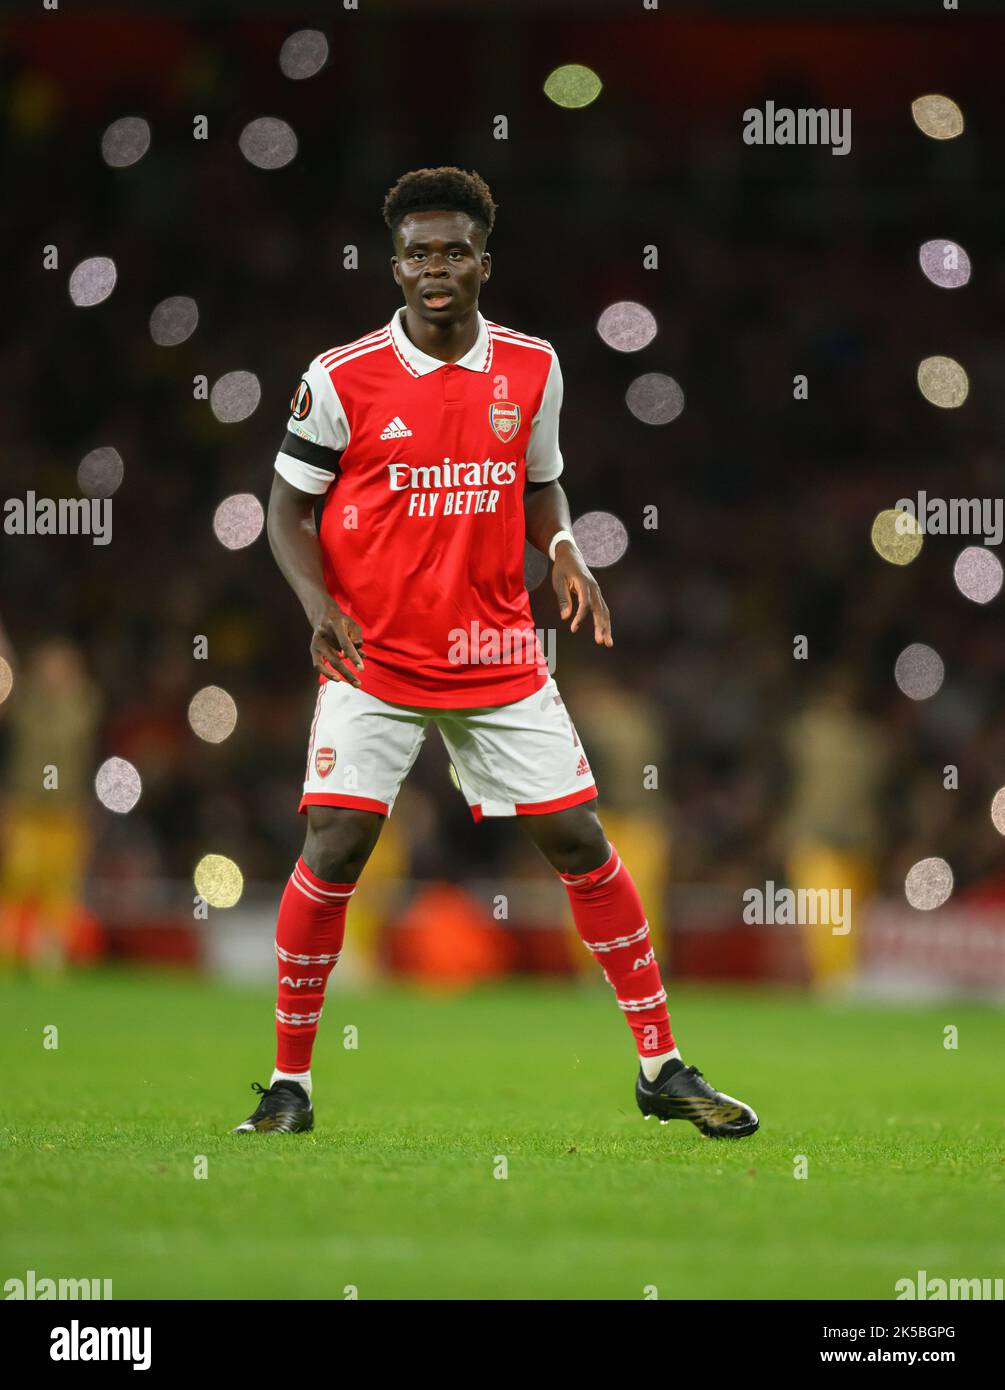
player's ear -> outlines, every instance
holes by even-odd
[[[481,260],[481,282],[484,283],[490,278],[491,270],[491,255],[487,251],[482,253]]]
[[[398,268],[398,260],[397,256],[392,256],[391,261],[392,275],[396,284],[400,285],[401,283]]]

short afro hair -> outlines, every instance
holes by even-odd
[[[434,211],[453,211],[465,213],[483,226],[487,238],[494,226],[496,206],[488,186],[476,171],[468,172],[452,166],[414,170],[402,175],[386,195],[383,206],[384,219],[394,237],[404,218],[412,213]]]

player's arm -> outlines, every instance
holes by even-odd
[[[337,480],[340,454],[348,442],[348,426],[340,402],[325,371],[315,359],[293,396],[291,421],[276,461],[267,519],[268,540],[278,566],[303,607],[312,631],[310,648],[314,667],[325,676],[338,675],[357,687],[361,684],[355,671],[363,669],[362,634],[358,624],[339,608],[325,584],[322,551],[314,513],[317,501]]]
[[[571,537],[572,523],[567,497],[558,480],[564,466],[558,443],[559,418],[562,399],[562,379],[557,357],[554,353],[539,412],[533,419],[526,457],[527,466],[524,502],[526,536],[533,546],[553,558],[552,581],[559,603],[560,615],[564,620],[572,614],[571,631],[576,632],[588,613],[593,615],[595,642],[609,647],[613,646],[610,614],[598,584]],[[551,551],[553,538],[562,531],[570,533],[570,539],[559,540]]]
[[[281,571],[302,604],[312,631],[310,650],[315,668],[325,676],[337,673],[356,686],[361,685],[358,676],[340,659],[343,655],[358,670],[362,669],[362,636],[359,626],[340,609],[328,592],[324,581],[321,550],[314,513],[316,495],[302,493],[277,472],[274,477],[268,508],[268,535],[272,552]]]

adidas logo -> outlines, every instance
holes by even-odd
[[[411,437],[413,433],[403,422],[400,416],[396,416],[385,428],[380,436],[380,440],[389,440],[398,438]]]
[[[577,769],[577,777],[587,774],[590,770],[589,765],[585,756],[586,755],[581,755]]]

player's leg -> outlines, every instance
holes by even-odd
[[[275,945],[278,973],[276,1012],[276,1065],[268,1088],[254,1084],[261,1097],[257,1111],[234,1132],[309,1130],[313,1125],[311,1057],[318,1031],[328,979],[339,957],[345,936],[347,910],[359,878],[424,737],[425,721],[340,682],[328,681],[320,690],[311,734],[302,807],[308,822],[304,848],[285,887],[278,914]]]
[[[275,1065],[268,1088],[255,1085],[261,1097],[257,1111],[234,1132],[307,1130],[313,1127],[311,1060],[322,1014],[327,982],[339,958],[344,941],[347,911],[358,879],[379,837],[385,818],[376,812],[315,805],[307,807],[308,827],[303,851],[286,885],[278,911],[275,942],[277,972]]]
[[[276,1016],[277,1056],[272,1080],[299,1080],[310,1094],[311,1056],[319,1024],[328,978],[341,955],[345,934],[347,912],[359,878],[381,832],[385,817],[375,812],[319,805],[307,807],[308,828],[303,852],[285,888],[278,915],[275,946],[278,976]]]
[[[447,717],[437,722],[455,761],[462,787],[476,816],[515,814],[565,884],[578,933],[604,969],[629,1024],[647,1074],[655,1078],[667,1062],[679,1059],[671,1031],[664,989],[650,940],[648,924],[636,887],[606,837],[596,812],[597,791],[586,756],[554,681],[549,679],[539,693],[494,710]]]
[[[514,704],[437,721],[454,761],[463,790],[475,817],[514,814],[562,879],[579,934],[606,974],[633,1034],[640,1060],[635,1096],[644,1115],[689,1119],[709,1137],[744,1137],[759,1126],[751,1107],[712,1089],[695,1068],[685,1066],[672,1036],[666,998],[643,904],[628,869],[606,837],[596,812],[597,791],[586,755],[553,680],[549,679],[539,692]]]
[[[672,1034],[665,990],[652,944],[643,903],[627,867],[605,837],[594,801],[544,814],[522,814],[521,824],[558,873],[566,888],[575,924],[586,946],[602,966],[632,1032],[640,1059],[635,1098],[646,1119],[656,1114],[664,1123],[673,1118],[690,1120],[709,1138],[740,1138],[758,1129],[757,1116],[749,1106],[712,1088],[696,1068],[685,1066]]]
[[[566,889],[575,925],[585,945],[602,967],[633,1034],[644,1075],[654,1081],[668,1061],[680,1061],[671,1029],[666,994],[650,937],[646,913],[631,875],[606,837],[597,815],[597,799],[588,802],[545,814],[522,814],[520,823],[559,876]]]

